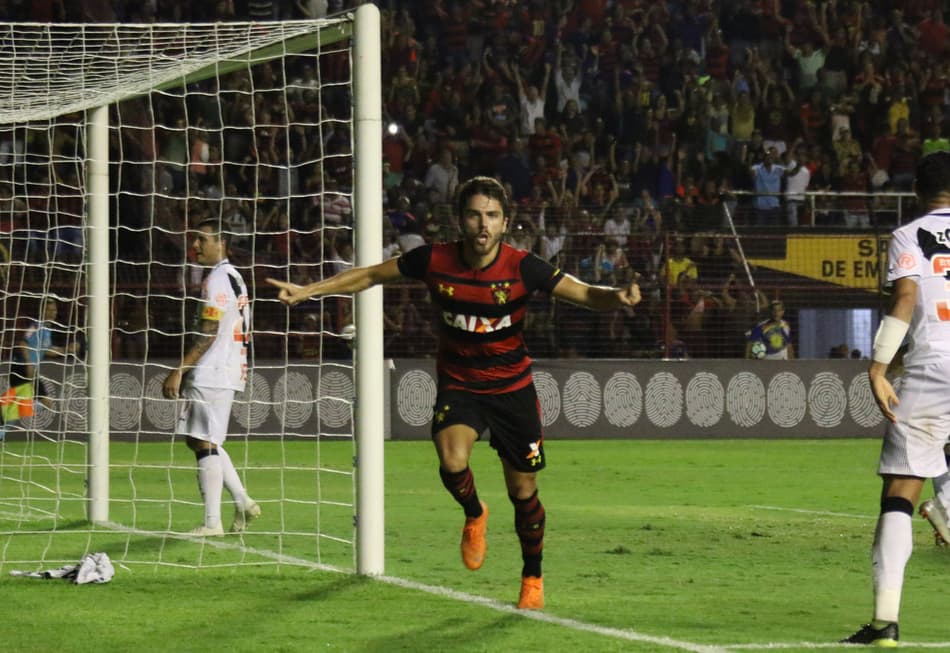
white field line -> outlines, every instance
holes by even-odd
[[[748,505],[747,508],[785,512],[789,512],[822,516],[851,518],[858,519],[877,519],[877,515],[866,515],[850,513],[844,513],[828,511],[821,511],[778,506],[760,505]]]
[[[0,520],[5,521],[16,521],[14,522],[48,520],[57,519],[61,519],[60,515],[43,512],[22,512],[16,513],[14,512],[0,511]]]
[[[724,650],[731,651],[801,649],[830,649],[853,650],[868,650],[868,645],[833,643],[817,643],[802,642],[796,643],[734,644],[723,645]],[[917,643],[900,640],[899,649],[929,649],[950,650],[950,642],[935,642]]]
[[[625,641],[646,643],[694,653],[728,653],[732,651],[749,651],[795,649],[852,649],[858,646],[829,642],[822,643],[808,642],[784,643],[780,642],[707,645],[679,640],[664,636],[656,636],[628,629],[613,628],[562,617],[539,611],[519,610],[512,604],[443,587],[392,576],[370,576],[373,580],[406,589],[418,591],[464,603],[481,606],[499,612],[520,615],[524,618]],[[198,538],[185,534],[173,534],[157,531],[146,531],[107,521],[104,525],[118,531],[150,536],[165,536],[202,543],[216,548],[250,553],[282,563],[327,572],[351,574],[351,570],[294,557],[264,549],[259,549],[214,538]],[[916,643],[901,641],[899,646],[904,649],[935,649],[950,650],[950,642],[928,643]],[[765,506],[749,506],[759,508],[857,518],[868,518],[862,515],[832,513]]]
[[[223,539],[198,537],[185,533],[171,533],[164,531],[148,531],[126,526],[115,522],[105,522],[101,525],[117,531],[152,537],[164,537],[201,543],[207,546],[224,550],[230,550],[250,553],[273,560],[279,563],[305,567],[314,570],[326,571],[338,573],[353,573],[349,570],[294,557],[268,550],[245,546],[243,540],[239,543],[226,541],[226,539],[237,539],[241,536]],[[124,562],[141,562],[127,560]],[[151,561],[146,564],[157,564]]]
[[[445,587],[429,585],[406,579],[388,576],[373,576],[373,580],[408,589],[419,591],[465,603],[479,605],[500,612],[518,614],[526,618],[557,625],[567,628],[630,641],[644,642],[695,653],[728,653],[725,648],[687,642],[665,637],[654,636],[630,630],[610,628],[566,618],[557,617],[543,612],[519,610],[511,604],[450,589]],[[310,569],[340,573],[352,573],[348,570],[333,566],[321,564],[271,551],[247,547],[237,543],[232,543],[216,538],[200,538],[185,534],[174,534],[136,529],[113,522],[102,524],[117,531],[150,536],[165,536],[202,543],[215,548],[247,552],[282,563],[302,566]]]
[[[655,644],[675,649],[700,653],[727,653],[727,649],[718,646],[698,644],[674,639],[663,636],[654,636],[627,629],[612,628],[556,616],[544,612],[520,610],[510,604],[437,586],[428,585],[400,578],[382,576],[377,579],[382,582],[453,599],[461,602],[480,605],[501,612],[518,614],[526,618],[559,626],[574,630],[587,632],[623,640]]]

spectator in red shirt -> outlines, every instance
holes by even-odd
[[[707,31],[706,36],[705,62],[706,66],[705,69],[707,74],[714,79],[722,81],[728,81],[730,47],[722,41],[722,34],[717,21],[714,20]]]
[[[412,21],[407,16],[399,28],[394,28],[389,37],[386,47],[385,63],[391,71],[394,68],[405,67],[414,78],[419,74],[419,43],[413,38],[414,26]]]
[[[399,178],[400,182],[404,174],[406,163],[411,157],[413,145],[412,139],[406,134],[404,129],[393,123],[388,126],[383,138],[382,143],[383,162],[388,163],[392,174]]]
[[[647,13],[644,21],[645,26],[638,36],[638,41],[635,45],[636,55],[639,63],[642,67],[644,77],[653,84],[657,83],[660,78],[662,60],[669,44],[665,32],[662,27],[657,21],[657,6],[653,6]]]
[[[922,112],[928,111],[932,107],[943,107],[948,86],[947,70],[946,61],[941,61],[935,65],[928,65],[924,66],[921,74],[919,86],[919,102]]]
[[[472,133],[470,157],[470,164],[475,173],[490,175],[494,173],[496,162],[500,156],[508,150],[508,140],[495,125],[489,122],[483,121],[472,129]]]
[[[851,156],[844,165],[844,173],[839,180],[839,190],[846,191],[866,193],[869,187],[869,176],[867,172],[861,165],[861,157]],[[868,197],[848,197],[843,200],[845,226],[852,228],[868,228],[870,224],[868,209]]]
[[[598,28],[603,25],[607,10],[607,0],[579,0],[576,4],[576,12],[579,18],[589,18],[593,26]]]
[[[534,120],[534,132],[528,137],[528,144],[531,160],[536,161],[538,157],[544,157],[547,167],[556,167],[560,161],[562,149],[562,141],[555,128],[548,128],[547,123],[544,118],[539,117]]]
[[[444,60],[450,61],[459,64],[470,59],[467,47],[471,18],[461,2],[452,2],[442,20],[440,32],[441,40],[441,54]]]
[[[918,134],[910,128],[907,119],[901,118],[898,122],[898,128],[896,134],[891,158],[890,175],[894,188],[901,191],[911,191],[917,162],[921,154],[921,142]]]
[[[880,132],[874,139],[871,148],[871,153],[877,168],[889,172],[891,167],[891,161],[896,140],[890,129],[888,121],[883,121],[880,128]]]
[[[929,16],[920,22],[917,27],[918,37],[918,45],[921,50],[928,55],[935,57],[941,57],[947,48],[948,34],[948,29],[946,25],[943,21],[942,14],[939,9],[934,9]]]

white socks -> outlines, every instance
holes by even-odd
[[[219,458],[221,459],[221,466],[223,474],[223,484],[231,496],[237,509],[244,510],[250,501],[239,475],[236,470],[229,455],[221,445],[218,445]]]
[[[205,527],[214,528],[221,525],[221,501],[223,486],[223,467],[220,455],[206,455],[197,461],[199,488],[204,499],[205,517]]]
[[[205,455],[197,460],[199,488],[204,499],[205,517],[205,527],[214,528],[221,525],[221,504],[223,489],[227,488],[237,510],[244,511],[251,502],[250,498],[247,493],[229,455],[222,446],[217,445],[217,454]]]
[[[940,476],[932,479],[935,495],[938,501],[943,507],[946,512],[950,515],[950,471]]]
[[[905,567],[911,555],[913,545],[911,516],[899,511],[888,511],[879,515],[872,551],[872,568],[875,600],[874,613],[874,620],[884,622],[898,622],[902,586]]]

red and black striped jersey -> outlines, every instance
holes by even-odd
[[[531,383],[531,363],[523,336],[523,327],[529,299],[536,289],[551,292],[564,275],[561,271],[534,254],[503,243],[495,260],[484,268],[472,269],[463,261],[461,241],[418,247],[402,255],[397,262],[403,276],[424,281],[439,312],[440,333],[437,366],[440,388],[464,390],[484,394],[500,394],[520,389]]]

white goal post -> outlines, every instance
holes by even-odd
[[[0,134],[0,169],[8,165],[12,197],[0,197],[16,208],[22,187],[17,170],[34,164],[30,141],[33,130],[51,143],[62,134],[56,121],[75,114],[76,155],[86,163],[74,181],[82,196],[80,260],[60,259],[60,240],[38,240],[35,228],[18,230],[13,208],[7,249],[26,252],[21,261],[13,251],[4,263],[5,297],[19,297],[3,319],[7,328],[23,317],[20,310],[55,295],[64,306],[82,303],[88,353],[84,363],[87,418],[69,417],[77,389],[63,385],[60,396],[64,432],[47,440],[65,442],[65,431],[76,432],[75,440],[86,443],[86,516],[94,529],[115,526],[110,485],[117,471],[109,456],[116,395],[110,371],[116,340],[141,338],[145,349],[142,366],[158,364],[160,356],[149,357],[152,336],[169,342],[176,336],[161,318],[149,323],[147,333],[116,324],[116,304],[142,302],[150,320],[154,271],[180,278],[185,289],[192,290],[186,251],[169,257],[169,261],[137,260],[138,253],[122,251],[121,234],[143,243],[182,241],[195,205],[260,200],[274,209],[268,216],[255,206],[249,208],[251,231],[242,233],[251,277],[263,269],[268,276],[289,275],[296,266],[327,272],[337,255],[322,247],[312,262],[287,253],[295,241],[351,233],[356,266],[374,264],[382,260],[382,123],[379,10],[368,2],[350,14],[319,20],[257,23],[173,24],[0,24]],[[318,359],[310,367],[317,380],[313,398],[316,411],[335,402],[352,410],[352,553],[358,573],[375,575],[384,573],[383,444],[385,423],[382,288],[358,294],[351,319],[356,329],[352,360],[353,397],[333,396],[322,389],[334,368],[349,370],[349,361],[323,360],[330,341],[340,341],[339,324],[327,325],[328,311],[318,313]],[[206,126],[218,140],[250,138],[256,160],[231,161],[205,144],[203,160],[186,150],[184,162],[166,161],[155,144],[157,127],[125,116],[118,127],[109,124],[120,104],[138,98],[156,116],[165,104],[183,107],[186,125],[162,125],[163,132],[186,137],[206,123],[191,122],[192,114],[211,114]],[[33,478],[34,444],[45,436],[24,420],[22,453],[16,449],[17,431],[9,433],[0,464],[0,514],[20,524],[37,508],[27,487],[32,483],[55,496],[59,488]],[[142,177],[183,172],[183,192],[156,187],[147,196],[130,192],[110,172],[117,163],[109,158],[123,129],[134,133],[145,149],[156,147],[150,172],[141,166]],[[344,42],[350,79],[324,81],[317,56],[302,81],[288,81],[283,63],[275,68],[273,87],[260,88],[251,67],[298,54],[329,49]],[[334,92],[339,85],[351,101],[347,126],[337,115],[322,115],[322,95],[313,121],[297,120],[287,98]],[[134,226],[110,224],[110,210],[124,192],[158,216],[181,218],[182,230],[170,229],[156,221]],[[179,505],[198,510],[170,486],[164,499],[146,499],[168,513],[166,526],[127,524],[129,533],[173,531]],[[246,85],[210,102],[202,83],[234,73],[246,75]],[[352,161],[352,189],[336,189],[321,169],[337,159]],[[279,564],[292,564],[299,552],[283,544],[304,529],[296,525],[267,534],[278,542]],[[133,269],[147,288],[113,296],[118,269]],[[61,183],[61,168],[67,165],[50,144],[43,177],[51,189]],[[249,124],[212,123],[229,108],[230,99],[248,105]],[[293,205],[313,209],[313,227],[280,226]],[[223,169],[230,167],[255,186],[237,189],[240,201],[226,191]],[[353,222],[329,220],[330,196],[350,202]],[[280,100],[283,117],[271,119],[254,94],[270,91]],[[58,295],[49,279],[65,277],[86,283],[84,291]],[[197,166],[216,171],[221,180],[213,191],[191,179]],[[268,311],[285,310],[284,324],[297,318],[278,305],[271,288],[251,280],[259,297],[270,293]],[[272,474],[288,485],[267,512],[286,515],[277,502],[296,491],[281,469]],[[167,299],[176,319],[184,315],[187,298],[170,289]],[[191,465],[182,452],[170,454],[170,479]],[[155,405],[143,378],[139,410],[145,412]],[[294,161],[294,138],[307,144],[308,161]],[[347,534],[333,534],[308,545],[320,555],[321,541],[347,542]],[[295,362],[295,350],[285,344],[277,356],[287,364]],[[145,512],[140,506],[123,498],[123,515]],[[269,143],[276,155],[270,159],[260,135],[279,130]],[[285,374],[282,388],[274,386],[274,397],[290,397]],[[311,171],[314,191],[304,187],[301,170]],[[282,444],[294,435],[281,431],[267,434]],[[59,560],[49,546],[37,562]],[[265,174],[282,193],[274,194],[260,180]],[[48,515],[60,515],[61,497],[56,496]],[[321,480],[308,479],[320,498],[325,490]],[[262,402],[264,409],[279,413],[278,401]],[[326,468],[319,460],[308,469],[318,475]],[[286,334],[278,328],[266,333],[274,341]],[[127,485],[139,493],[142,481],[130,478]],[[254,402],[255,387],[248,387],[246,405]],[[349,137],[338,153],[327,147]],[[17,532],[0,526],[0,538]],[[295,326],[294,338],[308,337]],[[0,566],[15,557],[5,553]],[[171,93],[152,102],[153,94]],[[46,219],[58,218],[51,207]],[[59,480],[61,468],[50,474]]]

